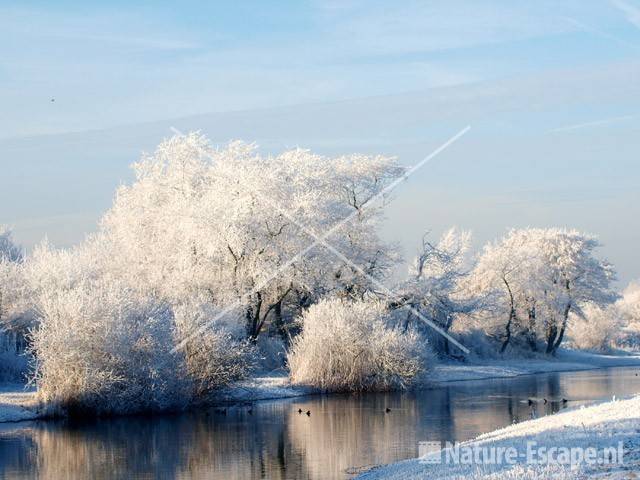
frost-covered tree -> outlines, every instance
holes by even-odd
[[[615,303],[615,311],[619,317],[620,331],[616,341],[620,347],[636,350],[640,350],[640,283],[636,282],[632,282],[623,290],[621,298]]]
[[[20,263],[0,259],[0,329],[10,329],[18,328],[21,323],[20,319],[27,309],[26,294],[26,288],[23,267]]]
[[[22,260],[23,256],[23,250],[13,241],[12,232],[7,226],[0,225],[0,259],[12,262],[18,262]]]
[[[411,265],[409,271],[409,277],[400,287],[400,299],[393,302],[394,307],[410,305],[413,310],[408,310],[405,325],[405,329],[412,320],[416,320],[414,311],[420,312],[423,316],[436,324],[445,331],[449,331],[456,315],[473,311],[476,302],[462,291],[460,284],[467,274],[468,267],[466,256],[470,247],[471,233],[452,228],[442,235],[438,242],[434,244],[429,241],[427,234],[423,236],[421,248]],[[439,334],[430,336],[433,344],[441,345],[441,349],[445,354],[449,353],[449,342]]]
[[[617,297],[609,285],[616,275],[611,265],[595,256],[594,251],[600,245],[595,237],[572,230],[553,228],[545,229],[530,228],[518,230],[511,230],[504,238],[485,247],[470,278],[469,287],[478,294],[486,298],[488,326],[501,339],[501,351],[505,350],[515,335],[523,339],[535,351],[539,341],[544,342],[546,353],[555,353],[561,344],[567,328],[571,313],[580,314],[583,306],[587,304],[602,306],[612,303]]]
[[[39,300],[42,295],[53,291],[73,289],[77,285],[109,276],[114,277],[116,273],[111,266],[112,253],[106,248],[104,242],[99,237],[91,236],[78,246],[65,249],[55,248],[46,239],[35,247],[24,263],[24,276],[29,288],[30,302],[37,310]]]
[[[19,326],[14,323],[19,320],[26,308],[25,299],[25,282],[23,268],[23,253],[21,248],[14,243],[11,231],[6,227],[0,226],[0,329],[12,329]]]
[[[572,314],[568,329],[568,335],[576,348],[583,350],[606,352],[610,351],[615,346],[616,340],[620,337],[621,318],[615,305],[611,305],[603,307],[588,304],[583,307],[581,314]]]
[[[629,325],[638,324],[638,328],[640,331],[640,283],[636,282],[631,282],[625,289],[622,294],[616,305],[624,319],[625,323]]]
[[[547,353],[553,353],[559,348],[567,328],[570,314],[575,313],[581,314],[584,305],[606,306],[617,300],[617,295],[611,288],[611,283],[615,278],[615,272],[611,264],[593,255],[600,244],[596,237],[573,230],[561,229],[545,229],[534,231],[539,246],[538,250],[541,261],[542,283],[542,296],[546,310],[545,326]]]
[[[22,251],[13,241],[10,230],[0,226],[0,380],[21,381],[27,370],[28,360],[24,354],[26,344],[25,335],[30,324],[28,314],[29,306],[24,271],[23,255]]]
[[[485,245],[471,274],[464,285],[470,293],[481,299],[484,313],[481,320],[481,327],[491,335],[501,340],[500,351],[504,352],[511,340],[515,328],[525,329],[530,346],[535,349],[537,344],[535,320],[536,312],[536,300],[532,290],[535,278],[535,252],[529,240],[528,232],[512,230],[503,239]],[[528,323],[523,323],[518,313],[527,310]]]
[[[413,329],[405,330],[399,327],[393,319],[386,305],[380,300],[361,300],[329,299],[320,302],[310,307],[301,317],[302,331],[294,340],[288,354],[288,362],[292,383],[308,385],[330,391],[382,391],[405,388],[414,384],[429,365],[429,351],[426,341]]]
[[[348,300],[368,297],[373,290],[371,279],[384,279],[395,258],[394,250],[379,239],[377,231],[382,205],[373,201],[402,171],[392,158],[353,155],[328,159],[300,149],[274,156],[260,156],[254,146],[236,142],[215,150],[202,135],[193,134],[169,139],[135,165],[136,181],[118,190],[114,203],[102,220],[100,231],[72,249],[56,249],[43,241],[20,267],[29,303],[36,316],[31,349],[36,359],[35,378],[42,400],[55,405],[109,412],[164,409],[206,399],[221,387],[248,374],[256,362],[256,339],[268,325],[289,340],[288,323],[306,307],[331,294]],[[319,247],[308,248],[315,240],[308,230],[321,234],[332,231],[328,240],[364,270],[366,275]]]
[[[351,215],[353,219],[341,225],[328,240],[373,277],[382,278],[388,273],[393,251],[380,240],[376,229],[380,214],[379,206],[368,204],[385,186],[403,172],[393,159],[356,155],[333,158],[319,156],[299,149],[274,156],[260,156],[254,146],[236,142],[220,149],[213,148],[205,137],[198,134],[173,137],[162,143],[154,153],[135,165],[136,181],[119,189],[113,206],[101,223],[107,249],[113,253],[119,276],[129,277],[132,285],[138,285],[172,302],[191,296],[205,296],[218,308],[241,304],[248,337],[255,339],[268,323],[282,327],[283,317],[289,318],[325,294],[339,291],[355,298],[371,290],[370,280],[319,247],[308,250],[314,239],[299,228],[300,224],[312,231],[323,233]]]
[[[631,282],[623,291],[618,300],[613,304],[602,307],[588,304],[577,314],[573,315],[569,327],[569,335],[576,347],[583,349],[606,351],[616,348],[635,350],[640,349],[640,286],[635,282]]]

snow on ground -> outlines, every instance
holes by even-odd
[[[33,419],[38,417],[35,398],[35,389],[27,388],[21,384],[4,384],[0,386],[0,422],[12,422]]]
[[[364,480],[410,480],[415,479],[446,480],[461,479],[469,480],[482,479],[539,479],[558,478],[565,479],[598,478],[617,479],[640,478],[640,434],[640,396],[629,400],[615,401],[586,408],[573,410],[520,423],[480,436],[474,440],[460,444],[472,448],[506,447],[514,447],[523,454],[516,464],[486,465],[471,462],[464,465],[451,463],[429,464],[414,459],[372,469],[357,478]],[[572,467],[568,464],[526,464],[527,444],[536,447],[598,448],[601,454],[603,447],[616,447],[622,442],[624,454],[622,463],[599,464],[595,462],[577,464]],[[446,454],[442,452],[435,457],[447,460]],[[534,460],[541,457],[531,456]]]
[[[640,366],[640,355],[619,354],[615,355],[606,355],[575,351],[559,351],[556,357],[551,359],[542,357],[538,358],[505,360],[486,360],[444,363],[435,366],[429,376],[429,380],[436,384],[444,382],[470,380],[476,380],[492,378],[505,378],[539,373],[587,370],[599,368],[629,366]]]
[[[280,371],[268,375],[260,376],[244,380],[224,389],[216,395],[216,401],[223,402],[234,402],[253,401],[274,399],[295,397],[318,393],[316,389],[306,387],[291,385],[286,372]]]

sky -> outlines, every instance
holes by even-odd
[[[385,222],[385,238],[400,242],[406,257],[412,256],[425,230],[437,237],[448,225],[473,230],[476,248],[504,233],[507,228],[533,226],[571,226],[599,235],[604,245],[601,253],[617,265],[621,284],[640,277],[640,156],[640,0],[537,2],[511,1],[381,2],[356,0],[297,2],[63,2],[0,2],[0,222],[13,226],[16,238],[29,249],[46,235],[56,245],[67,246],[80,242],[110,205],[116,186],[132,181],[129,165],[172,133],[171,128],[203,131],[215,144],[237,139],[257,142],[262,150],[273,153],[300,146],[328,155],[355,152],[391,154],[410,167],[468,124],[472,130],[397,188]]]

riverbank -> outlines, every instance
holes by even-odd
[[[443,363],[435,366],[429,376],[429,381],[435,385],[457,381],[480,380],[498,378],[506,378],[543,373],[589,370],[603,368],[615,367],[636,366],[640,367],[640,355],[622,352],[614,355],[609,355],[567,350],[560,350],[554,358],[538,357],[523,359],[495,360],[471,360],[463,362],[455,362]]]
[[[460,444],[459,452],[481,451],[484,458],[490,458],[492,452],[512,450],[518,454],[514,462],[500,462],[456,461],[455,450],[431,452],[427,458],[441,463],[429,463],[419,458],[375,468],[359,476],[359,480],[410,480],[425,479],[438,480],[523,479],[540,480],[549,478],[568,479],[591,477],[613,479],[636,478],[634,472],[640,471],[640,395],[630,400],[616,401],[548,416],[520,423],[482,435],[474,440]],[[588,455],[588,449],[593,449],[597,456],[591,461],[579,461],[580,455]],[[560,448],[553,456],[554,462],[543,462],[542,451],[550,458],[553,447]],[[565,461],[563,449],[573,452],[574,464]],[[621,463],[616,456],[623,452]],[[606,452],[610,448],[614,449],[616,453]],[[465,457],[461,453],[458,459]]]
[[[640,367],[640,355],[604,355],[571,351],[561,351],[554,359],[540,358],[509,360],[490,360],[441,363],[433,367],[429,377],[429,384],[433,386],[451,382],[497,378],[505,378],[542,373],[588,370],[611,367],[634,366]],[[291,385],[285,371],[279,371],[242,381],[222,390],[217,394],[214,402],[228,404],[304,396],[319,393],[317,389]],[[12,422],[35,419],[42,416],[36,400],[36,391],[32,388],[26,389],[23,385],[17,384],[0,385],[0,422]]]
[[[318,390],[307,387],[291,385],[285,372],[280,371],[274,374],[255,377],[238,382],[232,386],[220,390],[212,401],[212,405],[242,403],[265,400],[291,398],[319,393]],[[9,383],[11,384],[0,384],[0,423],[25,421],[44,417],[36,398],[36,389],[20,384]]]
[[[8,383],[6,384],[0,384],[0,423],[7,422],[13,422],[34,419],[40,417],[35,396],[35,389],[27,387],[21,384]]]

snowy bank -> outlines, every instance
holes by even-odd
[[[632,366],[640,366],[640,355],[605,355],[576,351],[560,350],[555,357],[549,358],[512,359],[508,360],[485,360],[445,363],[434,366],[429,376],[429,380],[435,384],[455,381],[480,380],[494,378],[506,378],[541,373],[588,370],[602,368]]]
[[[280,399],[296,397],[318,393],[318,391],[310,388],[291,385],[287,376],[283,371],[240,381],[222,390],[211,400],[212,404],[220,404],[248,402],[263,400]],[[21,421],[45,417],[44,413],[38,408],[35,389],[26,387],[21,384],[2,384],[0,388],[0,423]]]
[[[542,373],[589,370],[609,367],[640,366],[640,355],[606,355],[572,351],[561,351],[553,358],[506,360],[444,363],[434,366],[429,373],[429,381],[433,384],[494,378],[505,378]],[[278,371],[238,382],[220,391],[215,397],[215,401],[228,403],[289,398],[321,393],[318,389],[291,384],[285,371]]]
[[[35,399],[35,390],[28,388],[21,384],[5,384],[0,386],[0,422],[13,422],[33,419],[38,417],[37,406]]]
[[[635,478],[628,475],[640,469],[640,396],[632,399],[612,402],[566,412],[520,423],[480,436],[474,440],[460,444],[460,451],[482,451],[486,452],[513,449],[521,455],[512,463],[505,461],[487,465],[482,462],[454,462],[456,457],[444,451],[438,452],[428,458],[440,459],[441,464],[427,464],[424,460],[414,459],[372,469],[359,477],[363,480],[460,479],[517,479],[580,478],[595,476],[609,478]],[[550,448],[555,447],[571,449],[576,452],[584,452],[593,447],[604,458],[609,458],[605,452],[607,448],[616,448],[618,452],[623,452],[622,462],[576,462],[573,466],[560,456],[553,457],[557,462],[541,462],[542,456],[535,454],[528,457],[526,452],[532,445],[536,452],[546,451],[550,457]]]
[[[215,397],[214,402],[231,403],[290,398],[319,393],[318,389],[300,386],[296,386],[291,384],[287,375],[283,372],[269,375],[255,377],[241,381],[221,390]]]

